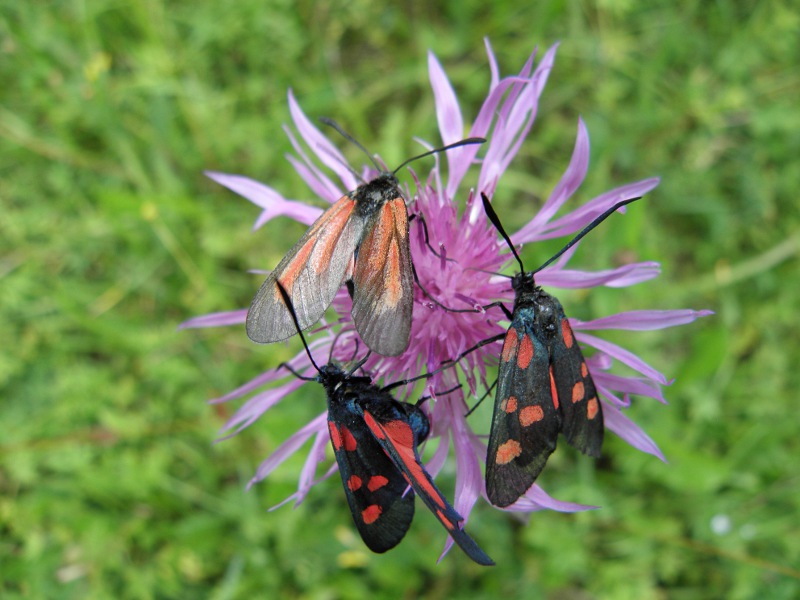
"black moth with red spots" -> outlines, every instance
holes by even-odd
[[[374,552],[385,552],[399,543],[410,526],[414,513],[414,496],[416,492],[466,554],[480,565],[494,565],[492,561],[459,524],[464,520],[437,488],[422,464],[417,448],[428,436],[430,429],[428,418],[417,405],[396,401],[387,391],[372,384],[369,377],[354,376],[329,363],[321,368],[317,380],[326,388],[328,404],[328,427],[348,503],[356,526],[366,545]]]
[[[589,456],[599,457],[603,441],[604,428],[602,412],[594,384],[559,301],[535,285],[532,273],[523,272],[514,277],[512,284],[516,295],[511,325],[505,337],[499,368],[496,398],[487,452],[486,487],[488,498],[495,505],[504,507],[513,503],[531,487],[555,449],[558,435],[562,431],[571,445]]]
[[[354,372],[362,366],[366,358],[357,363],[349,372],[330,362],[320,368],[313,359],[299,326],[294,308],[285,287],[277,280],[278,291],[296,326],[311,363],[317,369],[318,375],[310,378],[299,374],[286,364],[282,365],[301,379],[318,381],[324,387],[327,396],[329,433],[349,506],[356,526],[365,544],[374,552],[382,553],[396,546],[406,534],[414,515],[414,494],[418,494],[454,540],[471,559],[482,565],[494,565],[493,561],[461,527],[463,518],[437,488],[423,465],[417,448],[430,434],[430,422],[419,406],[397,401],[389,393],[389,389],[432,375],[428,374],[380,388],[374,385],[369,376],[355,376]]]
[[[481,194],[487,216],[508,244],[519,264],[521,271],[511,279],[515,297],[513,312],[506,314],[512,322],[505,336],[499,364],[496,397],[487,451],[485,480],[487,495],[491,503],[502,508],[513,504],[533,485],[556,446],[559,432],[563,432],[569,444],[591,457],[600,457],[604,433],[603,413],[594,383],[560,302],[536,285],[534,275],[555,260],[613,212],[638,198],[622,201],[596,218],[555,255],[534,271],[525,271],[522,262],[486,196]]]

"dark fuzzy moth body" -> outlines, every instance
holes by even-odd
[[[329,364],[321,368],[317,380],[325,387],[328,403],[328,427],[348,503],[356,526],[366,545],[374,552],[382,553],[392,548],[402,540],[413,519],[415,492],[420,497],[466,554],[480,565],[495,564],[460,526],[463,519],[442,495],[423,466],[417,447],[430,433],[429,419],[417,405],[396,401],[388,392],[373,385],[368,377],[357,377],[348,374],[335,365]]]
[[[563,432],[569,443],[585,454],[595,457],[600,455],[604,431],[602,411],[595,386],[560,302],[535,284],[533,273],[524,272],[516,275],[512,281],[515,299],[510,327],[505,338],[500,360],[496,398],[487,453],[486,483],[487,495],[493,504],[503,507],[512,504],[532,486],[555,448],[559,432]]]

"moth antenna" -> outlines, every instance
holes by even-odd
[[[348,377],[351,377],[356,371],[362,367],[371,355],[372,351],[369,350],[365,357],[358,361],[351,369],[348,373]]]
[[[314,360],[303,334],[301,330],[297,316],[291,300],[287,292],[280,281],[276,278],[276,283],[278,287],[284,303],[289,311],[306,352],[312,364],[317,371],[321,373],[320,369]]]
[[[480,272],[492,275],[503,277],[510,279],[514,279],[512,275],[505,274],[478,268],[467,267],[462,270],[468,270]]]
[[[414,161],[426,157],[433,154],[443,152],[448,150],[454,148],[466,145],[478,144],[482,144],[486,142],[486,138],[474,137],[470,137],[454,143],[434,149],[408,159],[391,172],[394,176],[401,168]]]
[[[641,196],[619,202],[601,214],[582,230],[569,242],[565,246],[536,269],[533,273],[537,273],[549,265],[577,243],[588,233],[603,221],[620,208],[637,200],[641,199]]]
[[[331,127],[346,139],[352,143],[366,155],[379,172],[383,173],[384,171],[378,164],[373,155],[359,142],[346,132],[333,120],[327,117],[320,117],[319,121]]]
[[[362,176],[353,168],[348,164],[340,157],[334,153],[328,148],[322,147],[320,149],[332,158],[346,169],[358,180],[363,184],[366,182]]]
[[[481,196],[485,213],[491,222],[506,242],[518,263],[520,267],[521,272],[525,272],[523,263],[510,238],[504,229],[486,194],[481,191]]]

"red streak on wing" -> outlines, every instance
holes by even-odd
[[[502,362],[509,362],[516,352],[517,351],[518,339],[515,328],[511,327],[508,331],[504,341],[501,357]]]
[[[572,330],[567,319],[566,318],[562,320],[562,332],[565,344],[568,349],[572,347],[574,340]]]
[[[534,355],[534,350],[530,336],[526,334],[522,339],[519,348],[519,352],[517,358],[517,364],[520,369],[525,370],[529,365]]]
[[[399,420],[390,421],[384,425],[376,422],[369,413],[365,411],[365,419],[370,430],[380,439],[387,438],[397,453],[407,472],[403,472],[411,484],[421,490],[443,509],[446,509],[446,502],[439,491],[429,480],[422,466],[418,461],[414,449],[414,437],[413,432],[409,424]],[[381,436],[376,432],[381,430]]]
[[[341,432],[344,444],[345,450],[350,451],[354,451],[358,445],[356,440],[348,428],[343,425],[341,428]]]
[[[554,407],[558,410],[559,404],[559,400],[556,386],[554,378],[552,366],[550,368],[550,380],[551,394]]]
[[[343,444],[342,438],[340,433],[336,425],[333,421],[328,421],[328,426],[331,439],[334,450],[338,452],[342,448]]]

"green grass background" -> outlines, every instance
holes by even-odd
[[[40,2],[0,1],[0,596],[4,598],[539,598],[800,598],[798,292],[800,111],[799,12],[792,2],[613,2],[409,1],[382,7],[368,0],[325,2],[275,0],[220,2],[95,0]],[[497,191],[498,205],[510,230],[530,218],[568,164],[579,114],[588,121],[593,157],[580,200],[632,180],[660,174],[664,183],[643,202],[595,231],[574,263],[595,269],[629,259],[662,261],[662,277],[634,288],[562,294],[568,313],[583,318],[639,308],[713,308],[717,315],[681,328],[610,338],[624,343],[677,381],[667,390],[670,406],[639,400],[630,413],[658,442],[671,462],[664,464],[609,436],[603,460],[595,463],[562,445],[540,482],[558,498],[603,506],[585,514],[537,513],[524,523],[479,503],[468,529],[499,565],[489,570],[473,564],[457,550],[436,564],[444,532],[422,507],[404,543],[385,556],[368,553],[352,527],[340,485],[334,478],[316,488],[298,509],[265,510],[295,489],[301,456],[246,493],[243,488],[260,460],[325,405],[321,390],[296,394],[241,435],[214,446],[218,429],[236,407],[205,404],[298,351],[298,344],[255,347],[240,328],[176,332],[176,325],[190,316],[247,306],[260,280],[246,269],[273,266],[303,230],[282,220],[250,234],[257,209],[203,177],[203,168],[248,174],[295,198],[312,197],[283,157],[291,149],[280,127],[289,120],[285,91],[291,86],[309,116],[331,115],[392,165],[418,149],[411,135],[438,140],[425,54],[432,48],[450,75],[468,119],[475,115],[489,82],[482,37],[489,35],[505,75],[517,71],[534,46],[562,42],[534,130]],[[453,489],[452,465],[437,480],[450,497]],[[526,247],[532,263],[556,246]],[[473,416],[480,430],[489,413]]]

